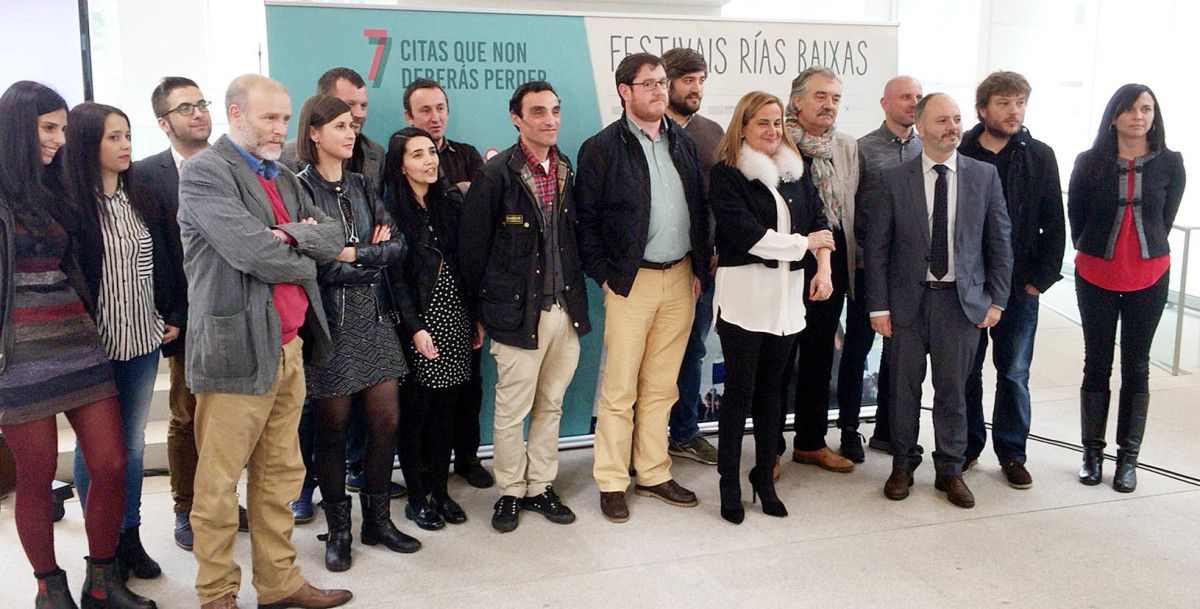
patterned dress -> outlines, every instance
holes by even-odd
[[[430,361],[415,350],[415,345],[410,345],[417,381],[422,386],[435,389],[453,387],[469,380],[471,373],[471,324],[466,312],[451,263],[445,262],[440,269],[432,292],[428,309],[423,312],[423,318],[438,350],[438,357]]]
[[[94,323],[59,265],[67,247],[67,233],[56,222],[46,219],[38,237],[20,223],[15,223],[13,232],[14,246],[13,274],[14,298],[11,311],[0,322],[6,325],[12,341],[5,368],[0,374],[0,424],[9,425],[24,423],[71,410],[116,395],[112,369]]]

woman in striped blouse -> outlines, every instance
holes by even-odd
[[[183,318],[181,284],[174,279],[183,277],[181,254],[168,237],[171,218],[163,217],[148,192],[127,179],[131,154],[129,118],[115,107],[86,102],[75,107],[69,114],[71,137],[65,149],[64,168],[67,190],[77,211],[78,225],[67,228],[80,243],[79,256],[87,286],[97,303],[97,328],[113,367],[124,431],[127,463],[125,472],[126,499],[117,556],[122,569],[140,578],[155,578],[162,572],[157,563],[146,554],[139,535],[145,429],[158,368],[161,345],[178,337]],[[75,484],[83,497],[89,482],[83,453],[75,451]]]

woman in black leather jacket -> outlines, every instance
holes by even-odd
[[[387,205],[412,248],[402,283],[415,307],[402,311],[402,323],[413,338],[408,345],[415,372],[406,386],[406,396],[401,411],[401,464],[409,490],[406,516],[428,531],[442,528],[445,523],[458,524],[467,521],[464,511],[448,496],[447,481],[453,437],[453,419],[459,391],[471,376],[471,351],[482,342],[474,336],[462,295],[463,291],[456,265],[458,222],[463,196],[456,186],[439,176],[439,159],[436,147],[427,131],[406,127],[390,137],[384,172]]]
[[[307,166],[298,176],[319,208],[343,225],[347,244],[356,248],[356,259],[351,262],[336,261],[318,266],[318,277],[335,352],[325,366],[306,365],[307,398],[315,404],[315,469],[328,525],[325,560],[328,570],[340,572],[351,567],[350,499],[345,492],[345,434],[347,418],[353,402],[358,401],[366,413],[368,431],[364,467],[365,480],[360,497],[363,511],[362,541],[370,546],[382,542],[393,551],[409,553],[420,549],[420,542],[398,531],[390,519],[389,485],[398,415],[398,379],[408,372],[395,322],[397,305],[389,288],[388,268],[401,264],[407,247],[363,175],[343,170],[343,161],[352,155],[355,138],[349,106],[335,97],[320,94],[305,101],[300,113],[297,155]]]

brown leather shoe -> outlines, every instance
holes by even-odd
[[[961,475],[951,476],[942,476],[940,475],[935,478],[935,489],[946,493],[948,500],[955,505],[964,508],[973,508],[975,504],[974,496],[965,483],[964,479]]]
[[[317,589],[306,581],[297,591],[285,598],[274,603],[258,605],[258,609],[286,609],[290,608],[307,609],[326,609],[343,605],[350,601],[354,597],[349,590],[327,590]]]
[[[1027,489],[1032,487],[1033,483],[1032,477],[1022,462],[1015,459],[1010,459],[1002,463],[1002,470],[1010,486],[1017,489]]]
[[[635,493],[640,496],[655,497],[671,505],[682,507],[693,507],[698,505],[698,498],[693,492],[681,486],[673,480],[668,481],[652,486],[635,485]]]
[[[616,492],[602,492],[600,494],[600,504],[602,512],[605,518],[611,522],[616,523],[625,523],[629,518],[629,513],[625,498],[625,493],[620,491]]]
[[[776,482],[780,479],[781,475],[781,455],[776,455],[772,472],[772,481]]]
[[[818,450],[810,451],[794,450],[792,460],[797,463],[815,465],[829,471],[841,473],[849,473],[853,471],[855,466],[853,462],[835,453],[827,447]]]
[[[219,598],[201,605],[201,609],[240,609],[236,603],[236,596],[232,592]]]
[[[887,498],[896,501],[902,500],[908,497],[910,492],[909,489],[913,484],[913,476],[911,470],[904,468],[894,468],[891,474],[885,483],[884,488],[884,493]]]

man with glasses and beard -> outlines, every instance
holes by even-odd
[[[599,387],[593,474],[599,489],[602,514],[611,522],[625,522],[629,516],[625,496],[630,480],[630,455],[637,473],[636,494],[656,498],[674,506],[691,507],[699,504],[695,494],[672,480],[666,434],[671,409],[678,397],[677,379],[693,319],[702,276],[706,278],[711,249],[707,237],[708,213],[701,179],[700,160],[693,141],[666,115],[668,80],[660,58],[640,52],[624,58],[616,69],[615,80],[625,113],[581,146],[575,192],[578,207],[580,248],[586,273],[604,290],[606,363]]]
[[[702,284],[701,295],[696,304],[694,320],[678,378],[679,399],[675,402],[670,415],[668,452],[673,456],[691,459],[704,464],[715,465],[717,461],[717,451],[699,432],[700,389],[703,360],[706,354],[705,342],[712,324],[712,305],[714,286],[711,276],[715,271],[717,259],[715,252],[710,252],[709,277]],[[706,195],[709,173],[714,161],[714,152],[725,131],[718,123],[698,114],[708,74],[708,66],[702,54],[690,48],[674,48],[663,54],[662,59],[669,82],[667,115],[691,137],[699,155],[702,181]],[[708,227],[709,243],[713,242],[713,223],[710,217]]]

